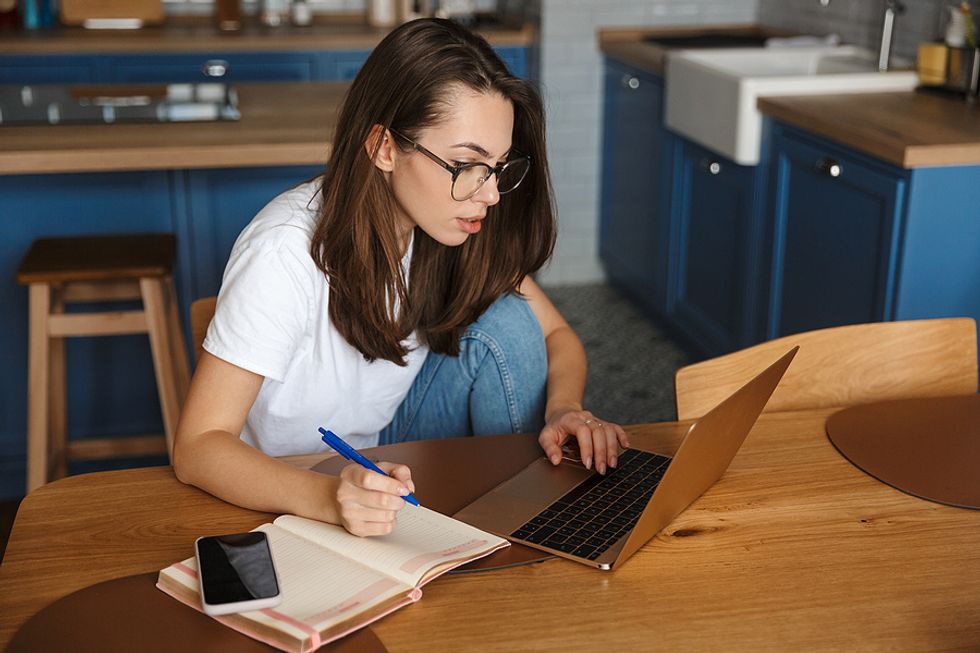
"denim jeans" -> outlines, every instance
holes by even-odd
[[[425,439],[447,438],[461,436],[539,431],[544,424],[547,370],[547,358],[542,331],[526,300],[516,295],[508,294],[499,298],[465,332],[461,340],[459,356],[453,357],[430,352],[407,395],[389,425],[380,432],[379,444]]]

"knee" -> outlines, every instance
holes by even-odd
[[[461,356],[472,362],[492,359],[503,374],[508,371],[522,378],[525,384],[540,385],[544,383],[547,375],[547,356],[543,334],[539,322],[525,299],[517,295],[507,294],[497,300],[466,330],[461,341]]]
[[[491,341],[503,349],[520,349],[539,348],[544,352],[544,339],[540,324],[531,310],[527,300],[518,295],[509,293],[497,299],[474,323],[469,326],[463,336],[464,340],[468,338],[484,341]]]

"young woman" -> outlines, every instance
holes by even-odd
[[[381,463],[388,477],[351,464],[337,478],[295,468],[274,457],[329,450],[319,441],[318,426],[330,428],[356,448],[420,438],[536,431],[545,455],[557,465],[564,440],[576,438],[585,464],[605,473],[628,442],[621,427],[598,419],[582,407],[587,362],[578,338],[530,276],[549,258],[555,237],[541,101],[531,84],[511,75],[486,41],[449,21],[422,18],[395,29],[377,46],[352,84],[340,115],[325,175],[278,196],[255,217],[238,238],[226,268],[217,305],[178,428],[172,461],[178,478],[233,503],[262,511],[287,512],[338,524],[359,535],[387,534],[414,483],[406,466]]]

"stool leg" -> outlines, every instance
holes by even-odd
[[[166,437],[168,455],[172,457],[173,445],[176,428],[179,417],[180,405],[171,349],[171,340],[167,332],[166,308],[164,298],[164,283],[158,278],[140,278],[140,287],[147,319],[147,327],[151,348]]]
[[[186,397],[190,383],[190,368],[179,313],[178,303],[172,277],[166,277],[164,282],[166,293],[168,308],[167,314],[168,330],[170,336],[171,350],[174,360],[175,377],[177,382],[178,399],[181,406]]]
[[[49,379],[50,351],[48,337],[48,318],[50,307],[50,285],[42,283],[30,284],[29,295],[29,331],[28,414],[27,443],[27,491],[29,492],[48,482],[48,476]]]
[[[49,389],[49,432],[51,476],[52,480],[67,476],[67,427],[65,351],[65,337],[49,337],[50,370]],[[52,286],[51,291],[51,314],[64,314],[64,287]]]

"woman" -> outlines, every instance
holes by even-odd
[[[355,448],[425,437],[536,431],[545,454],[557,465],[565,439],[576,438],[584,463],[602,473],[615,465],[620,446],[628,446],[624,431],[582,409],[587,364],[581,343],[530,276],[550,257],[555,235],[545,151],[543,107],[532,86],[510,74],[485,40],[448,21],[422,18],[397,28],[376,47],[350,88],[338,122],[333,150],[323,177],[282,194],[261,211],[239,236],[227,265],[218,302],[178,428],[172,461],[178,478],[233,503],[262,511],[287,512],[338,524],[359,535],[387,534],[414,483],[406,466],[381,463],[387,477],[351,464],[336,478],[294,468],[273,457],[323,451],[316,429],[322,425],[341,435]]]

